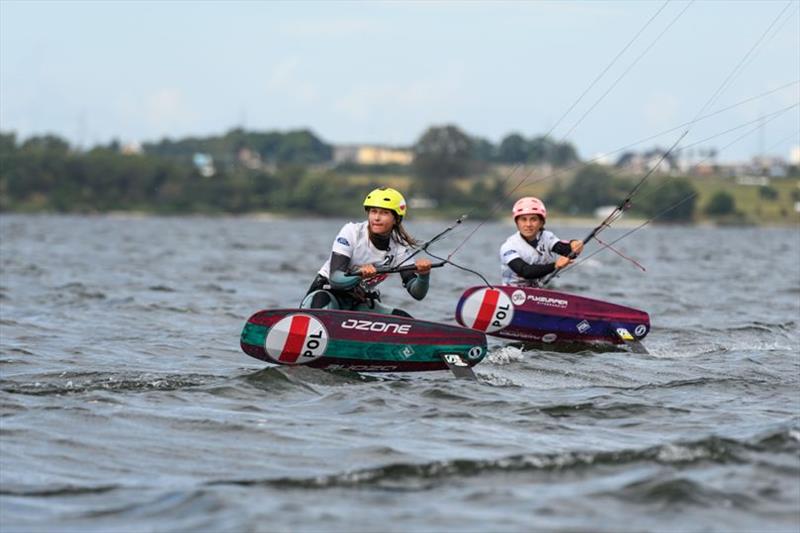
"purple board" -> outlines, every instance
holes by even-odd
[[[460,324],[494,336],[519,340],[548,343],[565,342],[622,344],[626,341],[638,341],[645,337],[650,329],[649,315],[643,311],[623,306],[552,290],[506,286],[493,287],[480,286],[467,289],[460,298],[456,311],[456,319]]]
[[[487,352],[485,335],[481,332],[461,327],[390,315],[349,311],[310,309],[278,309],[260,311],[249,318],[241,334],[241,349],[250,356],[273,363],[289,365],[305,365],[318,368],[345,368],[358,371],[416,371],[449,369],[444,357],[457,356],[470,367],[481,361]]]

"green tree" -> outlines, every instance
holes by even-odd
[[[578,155],[573,145],[566,143],[555,143],[551,152],[550,161],[555,167],[563,167],[579,161]]]
[[[764,185],[759,187],[759,195],[761,199],[773,201],[777,199],[779,195],[778,189],[768,185]]]
[[[588,165],[581,169],[575,176],[573,180],[564,190],[567,199],[566,203],[570,206],[569,211],[573,210],[585,214],[593,213],[597,207],[616,204],[623,198],[615,187],[612,175],[602,167],[595,165]]]
[[[497,148],[489,141],[483,138],[473,137],[472,140],[473,151],[472,158],[475,160],[487,163],[494,161],[497,156]]]
[[[512,133],[504,138],[501,142],[498,149],[498,157],[500,161],[507,163],[525,163],[528,159],[528,144],[524,137],[516,133]]]
[[[454,125],[448,125],[437,127],[430,127],[413,146],[414,156],[413,166],[420,183],[420,188],[441,204],[445,202],[449,195],[448,189],[451,185],[454,178],[465,175],[470,168],[473,147],[471,138]]]
[[[632,210],[650,218],[656,218],[663,222],[690,222],[694,217],[696,207],[697,191],[688,178],[667,178],[656,182],[646,182],[632,200]]]
[[[16,151],[17,147],[16,138],[16,134],[12,132],[10,133],[4,133],[0,132],[0,156],[9,155]]]
[[[36,152],[40,152],[59,153],[64,154],[68,152],[70,147],[67,141],[55,135],[45,135],[33,137],[27,140],[22,144],[21,148],[23,151]]]
[[[527,148],[528,154],[528,161],[535,164],[539,164],[547,162],[550,160],[551,153],[553,150],[552,142],[547,136],[540,136],[530,140]]]
[[[736,211],[735,199],[731,194],[725,191],[717,191],[711,198],[705,208],[705,213],[712,216],[722,216],[734,214]]]

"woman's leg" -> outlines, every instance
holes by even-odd
[[[300,305],[300,308],[323,309],[332,309],[337,310],[341,308],[340,303],[334,295],[328,291],[322,290],[316,290],[308,294]]]
[[[365,312],[369,312],[389,315],[402,316],[412,318],[410,314],[400,309],[387,306],[377,301],[374,301],[370,303],[363,303],[358,305],[354,310]]]

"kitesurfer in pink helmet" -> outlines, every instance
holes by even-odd
[[[512,207],[512,215],[518,231],[506,239],[500,249],[502,284],[524,287],[537,287],[542,278],[557,270],[565,267],[573,262],[573,257],[579,255],[583,249],[583,242],[579,240],[561,241],[551,232],[544,229],[547,217],[547,211],[543,202],[536,197],[522,197]]]

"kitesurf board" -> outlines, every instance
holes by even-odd
[[[635,351],[646,351],[639,341],[647,335],[650,329],[649,315],[644,311],[598,300],[547,289],[506,286],[491,287],[479,286],[469,288],[462,295],[456,308],[456,320],[462,325],[497,337],[548,344],[557,343],[600,343],[627,344]]]
[[[241,347],[245,353],[260,360],[283,365],[304,365],[317,368],[338,369],[372,372],[394,372],[443,370],[451,369],[459,377],[472,373],[470,368],[482,360],[488,351],[485,333],[466,328],[398,316],[351,311],[312,309],[276,309],[259,311],[249,318],[241,334]]]

